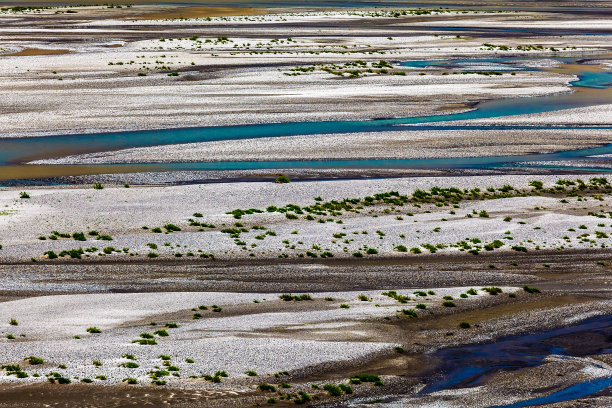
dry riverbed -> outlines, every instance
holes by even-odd
[[[515,11],[361,9],[336,11],[136,5],[132,6],[83,6],[0,10],[0,141],[9,147],[12,139],[117,131],[302,121],[376,119],[471,111],[489,100],[573,95],[590,103],[553,112],[448,122],[448,129],[410,129],[221,141],[132,148],[75,149],[69,145],[27,152],[32,167],[0,167],[0,179],[23,179],[35,173],[61,185],[0,187],[0,407],[249,406],[488,406],[510,404],[560,391],[578,383],[612,378],[606,336],[594,331],[556,341],[540,363],[489,373],[475,385],[461,382],[430,392],[426,389],[446,375],[437,353],[443,349],[495,342],[501,338],[572,326],[611,315],[612,186],[604,174],[500,175],[501,170],[307,169],[291,172],[312,180],[287,183],[279,170],[210,172],[142,172],[141,163],[260,160],[304,160],[468,157],[550,152],[609,144],[610,90],[570,87],[580,69],[610,71],[609,19],[606,15]],[[421,67],[402,66],[403,61],[499,58],[518,61],[508,64],[491,61]],[[605,390],[582,398],[586,406],[610,406],[610,392]],[[112,175],[118,168],[77,166],[130,163],[132,174]],[[560,57],[580,58],[579,65],[562,64]],[[543,125],[549,129],[486,127]],[[600,128],[557,129],[557,124]],[[225,183],[195,184],[204,178]]]
[[[25,191],[4,188],[0,193],[2,209],[0,330],[4,372],[0,377],[0,394],[8,404],[26,404],[29,398],[43,398],[63,404],[78,403],[82,395],[100,395],[111,406],[150,403],[160,406],[237,406],[274,400],[326,405],[410,396],[429,382],[437,363],[428,357],[434,350],[539,329],[568,325],[585,318],[610,313],[610,274],[607,259],[610,232],[608,208],[611,187],[603,177],[542,176],[486,176],[478,177],[397,179],[289,183],[234,183],[181,186],[30,188]],[[502,376],[481,388],[469,401],[474,406],[521,400],[526,396],[506,386]],[[577,365],[594,379],[608,374],[591,369],[594,359],[563,361],[551,357],[542,370],[569,370]],[[467,403],[461,390],[404,401],[425,406],[450,398]],[[575,380],[569,376],[549,386],[561,388]],[[524,381],[536,396],[543,383]]]

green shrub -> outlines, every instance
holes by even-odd
[[[258,385],[257,389],[260,391],[265,392],[276,392],[276,387],[272,385],[263,383],[265,384],[262,384]]]
[[[311,399],[310,395],[304,392],[300,392],[298,395],[298,396],[294,401],[294,403],[300,405],[300,404],[304,404],[310,401],[311,401]]]
[[[58,374],[59,375],[56,375],[52,376],[48,379],[50,383],[66,384],[70,384],[71,382],[71,380],[62,376]]]
[[[14,372],[21,371],[20,365],[10,364],[8,365],[2,365],[0,368],[7,371],[8,372]]]
[[[255,372],[255,371],[249,370],[245,371],[245,373],[247,376],[255,376],[259,375]]]
[[[404,315],[408,316],[411,318],[417,318],[418,316],[416,312],[412,309],[402,309],[397,311],[400,312]]]
[[[327,384],[323,386],[323,389],[327,391],[331,396],[340,396],[342,393],[341,388],[334,384]]]
[[[445,307],[456,307],[456,304],[454,302],[450,301],[446,301],[441,304]]]
[[[469,322],[461,321],[463,322],[460,322],[458,326],[463,329],[467,329],[471,328],[471,326]]]
[[[40,365],[44,363],[44,360],[41,358],[33,356],[29,356],[25,358],[24,357],[24,361],[30,361],[28,362],[32,365]]]
[[[346,394],[352,394],[353,392],[352,386],[351,388],[350,386],[343,384],[339,384],[338,387]]]
[[[543,182],[538,180],[534,180],[530,182],[529,181],[529,186],[535,187],[533,188],[536,190],[541,190],[543,187]]]
[[[311,296],[312,295],[307,294],[297,295],[285,294],[283,294],[279,296],[279,298],[285,301],[300,301],[313,300]]]
[[[44,254],[48,259],[54,259],[58,258],[58,255],[53,251],[48,251],[44,252]]]
[[[98,334],[102,332],[101,329],[100,329],[96,327],[90,327],[86,329],[87,332],[93,334]]]
[[[358,374],[360,375],[355,375],[351,377],[350,376],[350,380],[356,379],[360,381],[360,382],[373,383],[377,381],[380,381],[380,377],[378,375],[370,374]]]
[[[72,234],[73,239],[77,241],[86,241],[87,239],[84,233],[80,232],[78,232]]]
[[[282,184],[290,183],[290,179],[286,176],[284,175],[280,175],[275,179],[275,183]]]
[[[167,232],[176,232],[181,231],[181,228],[173,224],[167,224],[163,226],[165,228]]]
[[[141,345],[156,345],[158,344],[155,340],[151,339],[136,339],[138,340],[133,340],[132,343],[135,343]]]
[[[503,292],[503,291],[501,288],[497,287],[485,287],[487,288],[482,288],[483,291],[485,291],[491,295],[496,295]]]
[[[541,293],[541,289],[540,291],[539,289],[534,287],[530,287],[526,285],[524,287],[523,285],[523,290],[528,293],[532,294],[537,293]]]

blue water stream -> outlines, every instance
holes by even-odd
[[[612,314],[588,319],[572,326],[523,335],[516,335],[503,338],[491,343],[463,346],[439,350],[432,357],[441,364],[435,370],[440,373],[418,394],[423,395],[446,389],[472,387],[482,385],[493,375],[500,371],[514,370],[541,365],[546,357],[552,354],[564,356],[574,356],[593,355],[610,352],[609,340],[612,335]],[[507,408],[520,407],[565,401],[595,394],[612,386],[612,376],[605,376],[573,384],[545,396],[526,400],[507,405],[497,405],[490,408]],[[588,333],[592,344],[567,339],[580,339],[583,333]]]
[[[464,112],[414,117],[350,121],[303,122],[156,130],[27,138],[0,139],[0,166],[19,164],[36,159],[138,147],[211,141],[286,136],[410,130],[506,129],[612,129],[612,124],[600,126],[508,126],[504,127],[486,126],[462,126],[444,122],[540,113],[612,102],[607,94],[597,94],[593,98],[576,97],[575,92],[560,95],[526,98],[511,98],[480,103],[476,109]],[[153,171],[200,170],[232,170],[289,168],[491,168],[529,161],[556,160],[608,153],[612,153],[612,144],[592,149],[586,149],[557,153],[491,157],[412,159],[318,160],[284,161],[268,161],[169,163],[153,163],[138,165],[142,169]],[[520,69],[520,59],[489,58],[485,59],[441,61],[413,61],[402,64],[406,66],[423,67],[445,64],[462,67],[489,63],[506,65],[511,69]],[[596,89],[605,89],[612,86],[612,72],[586,70],[577,73],[579,78],[572,86]]]

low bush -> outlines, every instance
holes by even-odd
[[[327,391],[331,396],[339,396],[342,394],[342,390],[337,385],[333,384],[327,384],[323,386],[323,389]]]
[[[283,294],[279,296],[279,298],[285,301],[301,301],[312,300],[312,296],[308,294],[296,295],[287,294]]]
[[[276,392],[276,387],[272,385],[263,383],[265,384],[262,384],[258,385],[257,389],[260,391],[265,392]]]
[[[523,290],[528,293],[532,294],[537,293],[541,293],[541,289],[540,291],[539,289],[534,287],[530,287],[526,285],[524,287],[523,285]]]
[[[484,291],[485,291],[491,295],[496,295],[503,292],[503,291],[501,288],[497,287],[486,287],[481,289]]]
[[[287,176],[283,175],[279,175],[275,180],[275,183],[279,184],[283,184],[290,183],[291,180]]]
[[[44,360],[41,358],[33,356],[29,356],[25,358],[24,357],[24,361],[28,361],[30,364],[31,365],[40,365],[44,363]]]

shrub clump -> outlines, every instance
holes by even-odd
[[[257,389],[260,391],[265,392],[276,392],[276,387],[272,385],[263,383],[265,384],[262,384],[258,385]]]
[[[283,294],[279,296],[279,298],[285,301],[300,301],[313,300],[311,296],[312,295],[307,294],[297,295],[285,294]]]
[[[275,183],[279,184],[283,184],[290,183],[291,181],[288,176],[283,175],[279,175],[275,180]]]
[[[323,386],[323,389],[327,391],[331,396],[340,396],[342,393],[342,391],[339,386],[338,386],[334,384],[327,384]]]
[[[417,318],[418,316],[416,312],[412,309],[402,309],[397,311],[402,313],[402,314],[407,316],[411,318]]]
[[[533,287],[530,287],[526,285],[524,287],[523,285],[523,290],[528,293],[533,294],[537,293],[541,293],[541,290],[537,288]]]
[[[497,287],[487,287],[481,289],[492,295],[496,295],[503,292],[503,291],[501,288]]]
[[[33,356],[29,356],[25,358],[24,357],[24,361],[28,361],[31,365],[40,365],[44,363],[44,360],[41,358]]]
[[[358,374],[360,375],[356,375],[349,378],[349,381],[353,384],[368,383],[372,383],[381,382],[381,380],[379,376],[374,374]]]

